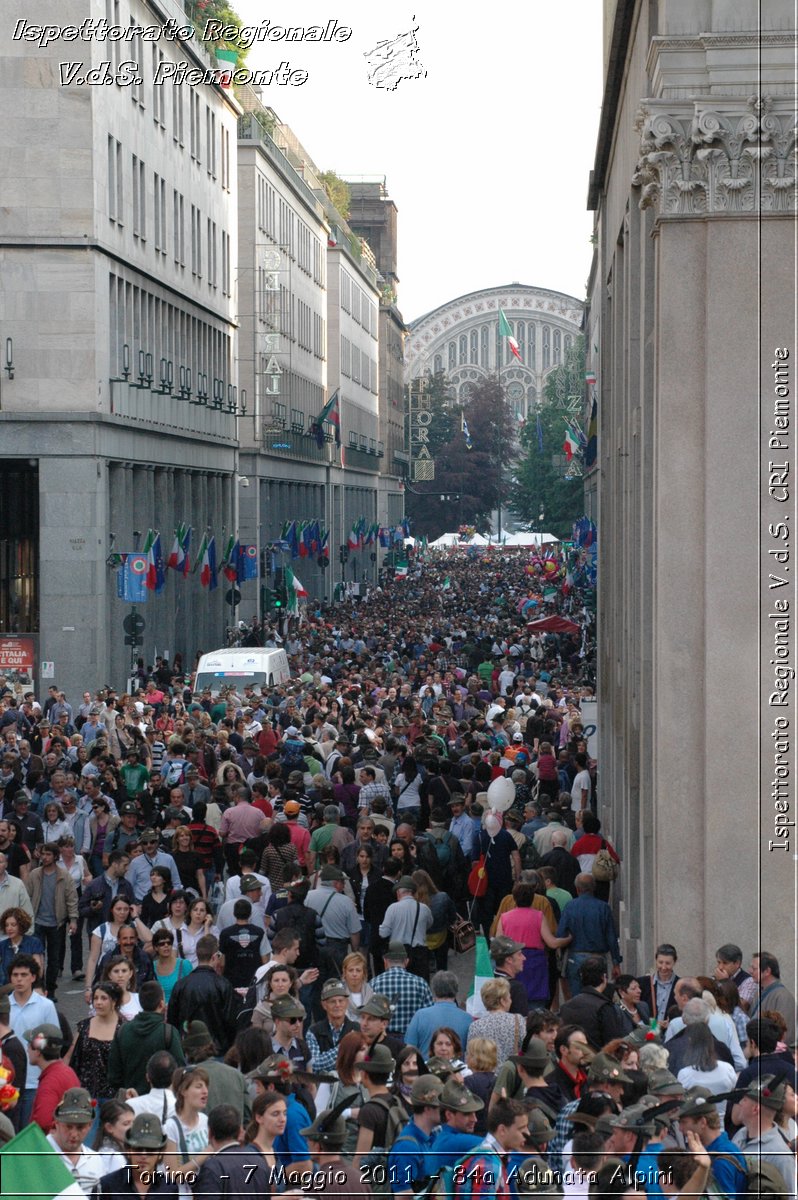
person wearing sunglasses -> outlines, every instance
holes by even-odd
[[[274,1022],[274,1032],[272,1036],[273,1051],[290,1059],[295,1071],[308,1071],[311,1057],[308,1045],[302,1036],[302,1027],[307,1012],[302,1004],[291,995],[280,996],[272,1002],[272,1018]]]
[[[150,887],[150,872],[154,866],[168,867],[173,881],[179,880],[179,872],[171,854],[159,848],[159,837],[156,830],[150,828],[144,830],[139,839],[143,852],[131,862],[126,875],[127,880],[133,888],[135,898],[138,903],[142,902]]]

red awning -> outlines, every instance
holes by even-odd
[[[534,633],[550,632],[557,633],[567,633],[577,635],[581,632],[579,626],[573,622],[567,619],[557,615],[553,615],[528,623],[527,630]]]

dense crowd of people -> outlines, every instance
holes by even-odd
[[[331,1186],[351,1195],[624,1195],[744,1195],[759,1188],[795,1197],[796,1092],[795,1003],[773,954],[752,947],[748,971],[735,944],[719,947],[711,976],[679,977],[674,945],[657,946],[649,976],[625,975],[611,901],[623,863],[597,818],[598,776],[579,705],[592,691],[592,615],[562,583],[552,607],[567,611],[580,633],[534,633],[522,612],[529,581],[523,556],[493,553],[418,562],[407,577],[266,638],[287,650],[292,680],[275,688],[225,686],[200,693],[162,658],[129,695],[105,687],[72,699],[54,685],[45,698],[0,680],[0,1053],[14,1101],[0,1091],[0,1141],[36,1124],[86,1196],[319,1194]],[[450,956],[468,952],[482,935],[489,941],[492,977],[478,979],[467,1002]],[[59,980],[85,981],[85,1015],[72,1029],[59,1004]]]

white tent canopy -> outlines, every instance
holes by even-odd
[[[558,542],[559,539],[548,533],[543,532],[539,533],[527,531],[519,531],[514,533],[505,535],[502,540],[502,544],[509,547],[526,546],[538,546]]]
[[[466,540],[461,540],[460,536],[456,533],[446,533],[434,541],[429,543],[429,549],[447,548],[454,546],[477,546],[484,547],[489,545],[488,540],[481,535],[476,533]]]

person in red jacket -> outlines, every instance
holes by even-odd
[[[600,835],[601,823],[597,816],[589,810],[584,810],[582,817],[582,835],[574,843],[570,850],[571,855],[579,860],[581,872],[588,874],[592,873],[593,865],[599,851],[605,847],[616,863],[620,864],[619,856],[611,843]],[[608,900],[610,886],[608,881],[596,880],[595,894],[599,899]]]
[[[25,1032],[24,1037],[28,1044],[28,1059],[30,1064],[40,1068],[41,1072],[30,1121],[39,1125],[46,1135],[53,1129],[55,1111],[68,1088],[81,1088],[80,1080],[72,1068],[64,1063],[61,1056],[64,1048],[63,1034],[59,1026],[50,1024],[41,1024]]]

